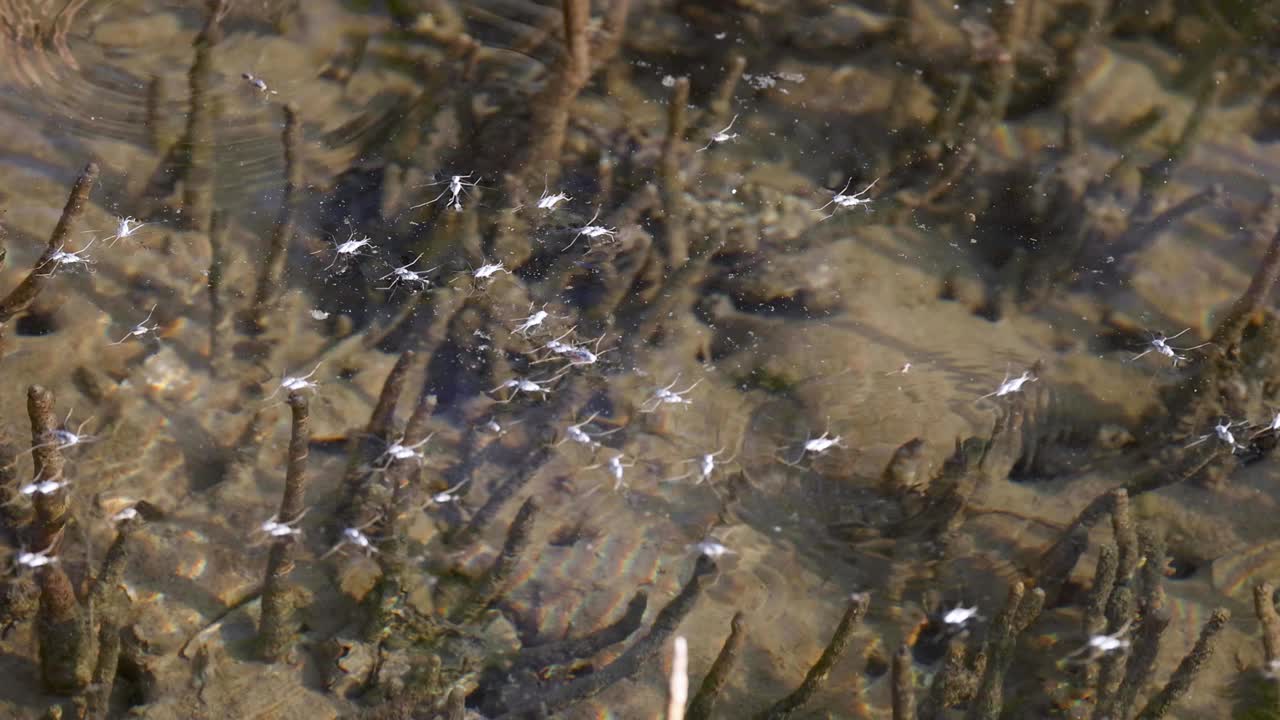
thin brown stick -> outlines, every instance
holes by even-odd
[[[1158,720],[1166,716],[1176,702],[1180,700],[1189,690],[1196,677],[1211,658],[1214,651],[1214,644],[1219,633],[1223,630],[1230,618],[1230,612],[1222,607],[1214,610],[1209,620],[1205,623],[1193,648],[1184,658],[1165,685],[1147,704],[1137,716],[1137,720]]]
[[[100,622],[98,636],[98,653],[89,691],[87,717],[91,720],[107,720],[110,714],[110,699],[117,671],[121,645],[121,628],[116,618],[105,618]]]
[[[9,238],[3,222],[5,210],[0,210],[0,270],[3,270],[7,260],[7,245]]]
[[[401,395],[410,370],[416,358],[416,352],[407,349],[399,357],[395,365],[385,380],[376,405],[372,412],[363,437],[353,439],[351,450],[341,486],[341,498],[338,505],[337,512],[341,527],[334,528],[335,533],[340,533],[344,527],[360,527],[371,519],[366,503],[366,487],[372,472],[370,465],[391,440],[389,436]]]
[[[114,601],[127,569],[130,550],[129,539],[142,523],[140,518],[121,521],[117,525],[117,534],[107,551],[89,594],[90,603],[96,610]]]
[[[216,211],[213,216],[209,233],[210,263],[206,278],[206,288],[210,309],[208,351],[211,375],[217,377],[222,361],[222,345],[219,340],[225,320],[226,309],[222,302],[221,294],[224,270],[229,261],[227,250],[229,227],[227,214],[222,211]]]
[[[740,612],[735,612],[730,624],[731,630],[714,662],[704,678],[687,709],[686,716],[687,720],[710,720],[716,700],[731,676],[746,635],[744,629],[744,615]]]
[[[610,646],[626,640],[641,627],[647,604],[647,595],[639,590],[633,597],[622,616],[612,624],[583,636],[556,641],[521,650],[513,663],[513,668],[534,672],[550,666],[565,667],[575,667],[587,662],[598,653]]]
[[[292,556],[295,538],[289,534],[276,539],[271,548],[262,593],[262,605],[258,639],[262,657],[269,662],[276,662],[285,657],[291,647],[293,632],[288,619],[293,607],[287,582],[293,567]],[[295,391],[290,394],[288,401],[292,411],[292,425],[284,492],[279,510],[275,517],[276,522],[290,526],[300,520],[304,511],[303,503],[307,476],[306,470],[310,440],[309,409],[306,397],[301,392]]]
[[[510,526],[502,549],[483,579],[479,582],[468,600],[460,603],[453,617],[455,624],[464,625],[474,621],[509,589],[513,573],[530,542],[533,525],[538,508],[536,500],[530,497],[522,504]]]
[[[76,180],[64,209],[43,254],[23,281],[0,302],[0,325],[5,323],[24,310],[33,302],[53,273],[48,266],[57,251],[74,252],[74,247],[69,247],[73,227],[82,215],[90,194],[99,174],[99,165],[91,161]]]
[[[1171,469],[1161,467],[1142,475],[1122,487],[1130,498],[1184,481],[1196,475],[1207,465],[1223,453],[1223,449],[1215,444],[1203,443],[1205,449],[1187,453],[1177,466]],[[1099,495],[1082,509],[1062,533],[1057,541],[1041,555],[1037,565],[1042,568],[1065,568],[1069,571],[1075,560],[1068,562],[1064,560],[1073,554],[1071,538],[1082,532],[1086,532],[1109,512],[1114,502],[1113,492],[1108,492]]]
[[[1186,197],[1144,221],[1133,221],[1121,236],[1107,244],[1106,250],[1108,255],[1115,258],[1123,258],[1140,250],[1174,223],[1205,207],[1220,202],[1225,192],[1221,185],[1215,183],[1206,188]]]
[[[562,0],[562,12],[565,36],[565,42],[568,65],[575,73],[584,74],[590,70],[590,49],[589,38],[590,4],[589,0]]]
[[[1003,121],[1010,101],[1012,97],[1017,68],[1017,59],[1029,30],[1034,0],[1025,0],[1000,6],[1004,12],[996,12],[996,22],[998,26],[1003,53],[992,65],[992,80],[994,87],[987,116],[988,130],[993,130],[995,125]]]
[[[473,514],[469,522],[446,540],[447,545],[461,547],[474,541],[484,529],[494,520],[506,503],[513,499],[556,453],[556,425],[568,418],[575,417],[587,400],[588,387],[583,375],[575,375],[558,390],[559,400],[549,416],[558,419],[541,428],[541,432],[535,435],[530,445],[532,452],[504,482],[493,489],[483,505]],[[459,476],[457,482],[462,482],[479,463],[487,459],[488,451],[496,452],[500,447],[495,443],[485,452],[475,455],[466,468],[466,474]]]
[[[272,300],[279,295],[290,242],[295,231],[299,189],[302,185],[301,139],[297,105],[290,103],[283,107],[284,125],[282,136],[283,153],[285,168],[285,180],[280,210],[267,251],[267,256],[260,275],[253,302],[253,325],[259,329],[263,328]]]
[[[549,688],[516,688],[512,693],[511,709],[505,713],[491,713],[501,718],[553,717],[566,707],[597,694],[623,680],[634,676],[649,665],[694,606],[706,583],[714,576],[717,569],[714,562],[705,555],[699,555],[690,578],[677,595],[656,616],[648,633],[637,641],[612,663],[591,673],[580,675],[560,685]]]
[[[1140,554],[1137,533],[1131,516],[1128,492],[1123,487],[1112,491],[1112,506],[1111,510],[1114,540],[1118,551],[1116,583],[1127,583],[1132,579],[1139,565]]]
[[[42,679],[46,688],[53,692],[67,694],[77,692],[88,683],[92,669],[92,634],[70,580],[55,558],[69,517],[67,488],[63,486],[52,492],[37,493],[32,496],[37,518],[32,532],[37,551],[55,559],[54,563],[38,568],[37,581],[41,591],[37,616],[37,635]],[[40,386],[31,386],[28,391],[28,411],[31,423],[35,477],[50,480],[63,478],[64,460],[57,443],[58,421],[54,412],[52,393]]]
[[[532,186],[540,177],[553,184],[559,173],[559,161],[564,144],[572,103],[588,82],[592,72],[589,36],[590,0],[562,0],[562,17],[564,28],[565,53],[548,79],[545,88],[532,101],[532,116],[530,122],[530,149],[527,158],[523,184]]]
[[[1205,74],[1195,102],[1178,139],[1163,157],[1140,170],[1140,182],[1139,197],[1130,215],[1144,221],[1149,218],[1156,203],[1156,195],[1163,188],[1167,188],[1175,170],[1198,142],[1203,130],[1205,120],[1217,104],[1225,85],[1225,73],[1211,71]]]
[[[1270,582],[1263,582],[1254,587],[1254,600],[1255,612],[1261,627],[1264,662],[1263,672],[1271,686],[1272,698],[1270,705],[1273,711],[1280,711],[1280,678],[1276,678],[1276,671],[1280,666],[1280,617],[1277,613],[1274,600],[1275,588]]]
[[[1130,718],[1132,707],[1141,691],[1152,678],[1158,657],[1161,637],[1171,620],[1168,610],[1158,606],[1145,611],[1134,638],[1123,678],[1116,692],[1105,698],[1100,698],[1094,718]]]
[[[710,113],[706,122],[715,127],[719,127],[726,123],[731,113],[733,97],[747,64],[745,56],[738,54],[734,54],[729,61],[726,73],[709,104]]]
[[[89,717],[95,720],[106,720],[110,711],[110,700],[118,665],[121,643],[121,629],[124,623],[128,597],[123,591],[121,584],[129,555],[129,538],[142,522],[138,519],[130,519],[119,523],[116,537],[108,551],[90,594],[92,614],[99,622],[97,659],[93,672],[93,683],[88,693]]]
[[[966,720],[994,720],[999,717],[1003,706],[1004,678],[1012,662],[1018,636],[1033,622],[1043,607],[1045,594],[1039,587],[1027,593],[1024,583],[1019,580],[1011,587],[1006,605],[997,618],[993,621],[985,650],[987,658],[986,665],[974,698],[966,715]]]
[[[1261,625],[1265,661],[1270,666],[1280,659],[1280,614],[1277,614],[1274,599],[1275,588],[1270,582],[1263,582],[1254,587],[1254,603],[1256,615]]]
[[[1082,618],[1082,636],[1089,637],[1105,634],[1106,629],[1106,618],[1105,614],[1107,602],[1111,595],[1116,579],[1118,563],[1118,550],[1114,544],[1107,544],[1100,549],[1093,584],[1088,593]],[[1082,684],[1085,688],[1094,688],[1098,679],[1098,664],[1090,663],[1085,666]]]
[[[668,129],[661,156],[661,191],[664,209],[664,224],[668,266],[672,268],[680,267],[688,260],[689,250],[686,234],[683,167],[684,155],[683,151],[684,137],[687,127],[687,106],[689,101],[690,83],[687,77],[677,78],[671,94],[668,110]]]
[[[941,670],[935,674],[928,692],[925,696],[918,713],[920,720],[941,720],[947,708],[957,706],[964,698],[965,688],[970,686],[970,672],[967,666],[967,633],[952,638],[948,643]]]
[[[36,385],[28,389],[28,410],[32,431],[32,451],[35,479],[63,482],[65,461],[61,451],[58,438],[59,422],[54,410],[54,399],[52,393],[44,387]],[[33,542],[36,550],[56,554],[68,519],[69,494],[65,484],[52,492],[33,493],[32,499],[37,520],[34,530]]]
[[[33,510],[20,500],[20,488],[22,484],[18,462],[19,452],[16,445],[9,442],[7,438],[0,438],[0,531],[8,540],[11,546],[17,546],[21,542],[19,531],[28,524],[33,514]]]
[[[55,563],[37,569],[37,582],[40,589],[39,607],[37,613],[36,632],[42,681],[47,691],[60,694],[73,694],[83,689],[90,681],[93,663],[92,631],[80,606],[73,586],[60,564]]]
[[[1105,613],[1107,601],[1111,594],[1116,578],[1118,563],[1118,550],[1114,544],[1107,544],[1100,548],[1093,584],[1087,595],[1082,620],[1082,634],[1086,637],[1103,634],[1106,627]]]
[[[184,226],[188,229],[207,232],[210,226],[214,209],[214,106],[208,98],[213,76],[213,51],[222,39],[221,20],[227,10],[229,0],[209,0],[206,23],[195,42],[195,57],[188,74],[190,99],[186,130],[179,143],[182,147],[181,178],[183,182],[182,212]]]
[[[850,596],[846,610],[830,642],[818,660],[811,668],[799,687],[790,694],[780,700],[760,716],[763,720],[784,720],[808,703],[824,684],[831,670],[847,650],[856,629],[861,623],[869,607],[870,597],[865,593],[857,593]]]
[[[154,151],[159,152],[167,150],[162,127],[161,110],[164,100],[164,81],[160,75],[152,75],[147,88],[145,123],[148,131],[148,138]]]
[[[892,714],[893,720],[916,720],[916,707],[911,648],[909,644],[902,643],[895,654],[891,665],[892,683]]]
[[[1096,696],[1099,706],[1110,706],[1113,702],[1123,678],[1124,668],[1130,657],[1132,646],[1119,648],[1102,656],[1098,661],[1099,668],[1097,673]],[[1135,593],[1133,584],[1118,577],[1109,599],[1106,610],[1107,624],[1106,635],[1114,635],[1124,632],[1131,627],[1134,620]]]
[[[384,383],[365,432],[372,437],[386,440],[393,424],[397,406],[410,370],[417,354],[412,350],[405,350],[400,355]]]
[[[405,573],[409,566],[406,541],[400,520],[411,504],[412,490],[411,476],[418,464],[417,458],[393,460],[385,469],[385,477],[392,490],[382,509],[376,532],[382,537],[382,544],[378,559],[382,574],[377,591],[367,597],[370,610],[365,627],[365,637],[371,639],[383,636],[393,624],[403,598],[405,585]],[[400,441],[406,447],[421,444],[427,437],[427,429],[435,404],[435,397],[425,389],[420,394]],[[372,503],[357,497],[357,512],[372,513]]]
[[[1252,316],[1259,312],[1265,305],[1269,294],[1280,276],[1280,232],[1275,233],[1245,292],[1239,297],[1219,324],[1210,342],[1215,350],[1229,357],[1241,341],[1244,329]]]
[[[226,452],[229,456],[223,481],[234,485],[247,480],[252,476],[258,463],[263,441],[269,429],[267,406],[258,407],[233,444]]]
[[[594,65],[593,70],[598,69],[612,60],[620,48],[624,35],[631,4],[631,0],[611,0],[610,7],[605,16],[603,24],[603,34],[592,48],[592,61]]]

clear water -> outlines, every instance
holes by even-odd
[[[924,706],[949,641],[997,657],[1002,607],[1017,582],[1046,590],[1048,603],[1016,640],[1002,680],[1004,718],[1097,717],[1158,617],[1168,619],[1149,681],[1140,683],[1127,718],[1156,696],[1219,607],[1232,613],[1188,694],[1178,696],[1167,717],[1274,717],[1280,712],[1253,594],[1277,578],[1274,305],[1256,292],[1234,336],[1226,321],[1247,286],[1266,292],[1280,170],[1273,6],[1040,2],[594,2],[581,18],[552,0],[229,2],[0,0],[0,204],[5,256],[0,295],[36,275],[40,293],[12,307],[3,338],[7,577],[0,716],[23,718],[85,706],[107,718],[436,717],[450,694],[473,716],[680,717],[668,691],[677,636],[686,644],[693,696],[741,612],[746,633],[713,716],[754,717],[797,688],[830,641],[852,596],[867,595],[868,613],[799,716],[893,718],[895,673]],[[1079,534],[1080,558],[1059,578],[1045,576],[1044,555],[1092,500],[1124,486],[1143,541],[1111,615],[1088,619],[1100,553],[1131,547],[1106,515]],[[69,579],[84,645],[76,688],[57,687],[50,592]],[[264,581],[274,554],[289,591],[279,659],[265,660]],[[282,506],[290,455],[291,394],[310,407],[306,484]],[[648,598],[638,625],[576,658],[546,648],[624,620],[637,590]],[[48,244],[74,184],[90,161],[99,173],[64,241]],[[30,430],[28,387],[51,390],[59,434]],[[401,357],[407,370],[391,420],[369,427],[384,383]],[[91,679],[101,627],[122,630],[117,672]],[[105,590],[91,588],[121,527],[129,529],[125,569]],[[716,566],[674,622],[670,607],[704,555]],[[982,701],[963,691],[954,706],[920,717],[988,717]],[[976,451],[967,472],[943,467],[963,439]],[[54,445],[67,462],[61,476],[40,476]]]

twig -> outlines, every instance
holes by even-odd
[[[551,666],[573,666],[578,661],[585,661],[611,645],[624,641],[640,628],[647,605],[647,595],[642,591],[635,594],[621,617],[609,626],[583,636],[544,644],[521,650],[513,662],[513,667],[534,670]]]
[[[892,686],[892,714],[893,720],[916,720],[916,709],[911,649],[910,644],[902,643],[895,655],[891,664]]]
[[[672,268],[681,267],[688,259],[689,251],[686,233],[686,212],[684,196],[683,159],[683,140],[687,127],[687,106],[689,101],[690,83],[686,76],[676,79],[670,98],[668,109],[668,126],[660,161],[661,192],[664,210],[664,224],[668,266]]]
[[[37,634],[42,680],[49,691],[62,694],[78,692],[89,682],[92,669],[92,631],[76,596],[75,591],[61,564],[55,561],[37,569],[37,582],[41,590],[37,618]],[[57,420],[53,410],[53,395],[42,386],[31,386],[28,391],[28,411],[31,423],[35,477],[45,479],[63,479],[64,459],[56,441]],[[68,518],[68,497],[64,485],[51,492],[35,493],[33,497],[37,521],[33,530],[34,545],[43,553],[55,559]]]
[[[1276,670],[1280,665],[1280,617],[1277,613],[1274,600],[1275,588],[1270,582],[1263,582],[1254,587],[1254,601],[1255,613],[1260,623],[1264,656],[1264,674],[1271,686],[1273,700],[1270,704],[1272,711],[1280,711],[1280,680],[1276,676]]]
[[[59,694],[73,694],[83,689],[90,681],[93,662],[92,632],[86,617],[77,600],[74,588],[61,565],[56,562],[37,569],[37,582],[41,590],[36,627],[42,681],[47,691]]]
[[[7,438],[0,438],[0,532],[4,533],[11,546],[17,546],[22,542],[18,532],[30,521],[33,510],[20,501],[20,481],[18,461],[19,451],[15,445],[9,442]]]
[[[0,326],[6,323],[32,303],[52,275],[46,268],[58,251],[73,252],[70,242],[72,237],[72,229],[82,215],[90,194],[99,174],[99,165],[91,161],[76,180],[63,211],[43,254],[36,262],[32,270],[23,281],[0,302]]]
[[[396,411],[409,371],[417,355],[413,350],[405,350],[400,355],[384,383],[366,429],[366,433],[371,437],[386,440],[393,424]]]
[[[1072,538],[1082,532],[1086,532],[1103,517],[1109,513],[1114,501],[1113,491],[1098,496],[1082,509],[1051,547],[1042,554],[1037,564],[1042,570],[1042,578],[1053,568],[1059,573],[1064,567],[1068,573],[1076,561],[1068,560],[1074,552]],[[1180,466],[1170,470],[1159,468],[1128,483],[1122,488],[1130,498],[1185,481],[1199,472],[1207,465],[1222,454],[1223,450],[1213,444],[1205,443],[1206,447],[1203,451],[1189,453]]]
[[[1139,694],[1150,680],[1157,662],[1161,637],[1171,618],[1164,606],[1163,573],[1166,563],[1163,539],[1154,532],[1144,529],[1140,537],[1144,556],[1141,567],[1142,592],[1140,600],[1140,620],[1125,664],[1123,677],[1113,691],[1104,685],[1105,692],[1098,692],[1094,716],[1098,720],[1110,718],[1129,718],[1132,714],[1132,708]]]
[[[724,124],[731,114],[733,97],[747,64],[745,56],[738,54],[734,54],[729,61],[726,73],[709,103],[710,112],[706,119],[707,124],[714,127],[719,127]]]
[[[1113,535],[1116,547],[1115,572],[1113,583],[1105,608],[1106,634],[1113,635],[1123,631],[1133,623],[1135,599],[1134,576],[1139,564],[1139,553],[1137,536],[1130,513],[1128,493],[1122,488],[1110,492]],[[1129,652],[1128,647],[1122,647],[1103,656],[1097,664],[1097,670],[1088,672],[1088,678],[1095,683],[1098,708],[1111,707],[1121,682]]]
[[[293,607],[287,582],[293,567],[292,557],[295,538],[289,534],[276,538],[271,548],[262,593],[262,605],[258,639],[262,657],[269,662],[277,662],[286,656],[292,643],[293,631],[288,620]],[[290,392],[288,401],[292,411],[292,424],[284,491],[280,507],[275,517],[276,522],[286,526],[296,522],[302,517],[307,474],[306,470],[310,440],[309,409],[306,396],[299,391]]]
[[[89,689],[87,717],[91,720],[107,720],[110,713],[110,699],[117,671],[121,645],[121,627],[117,618],[103,618],[99,626],[97,659],[92,676],[92,683]]]
[[[710,720],[717,697],[727,683],[733,670],[745,639],[744,618],[742,612],[735,612],[730,624],[731,631],[689,706],[686,714],[687,720]]]
[[[1269,294],[1280,276],[1280,230],[1273,237],[1245,292],[1237,299],[1216,329],[1210,343],[1216,354],[1220,353],[1227,358],[1233,356],[1241,341],[1244,329],[1252,316],[1259,312],[1265,306]]]
[[[468,716],[465,703],[466,702],[467,692],[463,687],[455,686],[448,694],[445,705],[445,720],[465,720]]]
[[[1130,718],[1132,707],[1138,695],[1153,676],[1158,656],[1161,638],[1171,619],[1169,612],[1165,607],[1154,607],[1145,611],[1134,637],[1124,675],[1118,689],[1109,699],[1099,701],[1094,717],[1100,719],[1105,718]]]
[[[381,551],[378,556],[382,577],[375,592],[369,594],[366,599],[371,608],[365,628],[365,638],[370,641],[384,638],[391,628],[399,612],[405,589],[405,573],[409,566],[406,545],[401,519],[411,503],[410,496],[412,489],[411,476],[418,463],[418,458],[392,459],[383,472],[392,491],[381,510],[381,516],[375,532],[383,538]],[[435,397],[425,387],[420,393],[413,412],[405,428],[401,444],[407,447],[418,446],[425,442],[430,418],[435,406]],[[366,500],[361,512],[371,512],[371,504]]]
[[[763,720],[784,720],[808,703],[824,684],[831,670],[848,648],[854,632],[860,624],[869,607],[870,597],[867,593],[856,593],[851,595],[845,612],[830,642],[818,660],[811,668],[798,688],[790,694],[780,700],[759,717]]]
[[[1130,512],[1128,492],[1123,488],[1111,491],[1112,503],[1111,512],[1114,537],[1118,553],[1116,579],[1116,583],[1126,583],[1130,581],[1138,567],[1140,554],[1137,535]]]
[[[301,141],[297,105],[290,103],[283,107],[284,125],[282,141],[285,170],[285,178],[281,206],[255,293],[252,312],[252,324],[260,331],[263,327],[273,299],[279,295],[289,244],[295,230],[299,190],[302,185]]]
[[[207,274],[206,286],[210,309],[208,351],[210,371],[213,376],[217,377],[222,361],[222,345],[219,340],[225,321],[226,309],[221,300],[221,293],[225,267],[228,263],[227,246],[229,231],[228,215],[223,211],[215,211],[211,220],[210,230],[208,235],[210,248],[210,262]]]
[[[1111,594],[1116,578],[1118,563],[1118,550],[1114,544],[1102,545],[1099,551],[1099,557],[1096,564],[1094,580],[1086,599],[1082,620],[1082,634],[1087,637],[1104,633],[1106,624],[1105,613],[1107,601]]]
[[[177,144],[182,147],[180,174],[183,185],[182,212],[185,228],[208,232],[214,209],[214,105],[208,97],[213,75],[213,50],[222,40],[221,20],[227,10],[229,0],[209,0],[207,21],[195,42],[195,57],[189,72],[190,101],[185,134]]]
[[[945,717],[944,713],[947,708],[957,706],[965,700],[966,691],[972,688],[970,673],[966,666],[967,652],[967,632],[950,639],[948,643],[942,668],[934,677],[928,693],[919,709],[919,720],[933,720]]]
[[[139,518],[124,520],[117,523],[117,535],[108,549],[98,574],[95,578],[89,595],[90,607],[94,608],[95,614],[102,608],[115,600],[127,566],[130,552],[129,541],[132,535],[141,525],[143,521]]]
[[[1280,276],[1280,230],[1275,227],[1273,214],[1268,207],[1254,232],[1270,232],[1272,236],[1263,257],[1247,287],[1219,322],[1204,354],[1200,357],[1193,377],[1180,388],[1167,404],[1179,411],[1171,425],[1170,434],[1177,440],[1194,433],[1209,418],[1224,412],[1225,384],[1239,372],[1239,358],[1244,332],[1250,321],[1265,308],[1272,289]],[[1208,468],[1217,457],[1206,458],[1203,465]],[[1220,443],[1206,443],[1212,448],[1221,452]]]
[[[1230,612],[1222,607],[1214,610],[1209,620],[1205,623],[1193,648],[1184,658],[1165,685],[1147,704],[1137,716],[1137,720],[1158,720],[1166,716],[1176,702],[1186,694],[1199,673],[1212,656],[1216,638],[1230,619]]]
[[[56,555],[63,531],[67,523],[69,498],[64,475],[65,459],[62,454],[57,435],[59,422],[54,410],[54,399],[52,393],[42,386],[34,385],[28,388],[28,410],[32,431],[32,453],[35,478],[39,480],[52,480],[63,484],[51,492],[34,492],[32,499],[37,519],[33,541],[36,548]]]
[[[1123,646],[1105,654],[1100,658],[1096,687],[1096,694],[1099,706],[1109,706],[1118,690],[1122,679],[1125,666],[1130,657],[1131,647]],[[1107,634],[1113,636],[1124,632],[1131,627],[1134,620],[1135,593],[1132,583],[1117,578],[1107,605]]]
[[[371,476],[369,465],[376,457],[379,446],[385,447],[390,441],[390,434],[398,404],[409,372],[416,358],[416,352],[407,349],[400,356],[385,380],[363,436],[353,439],[347,465],[341,485],[341,494],[336,513],[339,519],[338,527],[333,528],[334,535],[342,533],[343,528],[361,526],[370,519],[371,508],[367,507],[367,485]]]
[[[1155,196],[1160,189],[1167,187],[1174,171],[1199,140],[1205,119],[1215,106],[1225,84],[1225,74],[1221,72],[1209,72],[1204,80],[1190,114],[1178,139],[1163,157],[1140,170],[1140,182],[1139,197],[1131,213],[1132,217],[1144,220],[1151,216],[1151,211],[1155,204]]]
[[[508,719],[552,716],[573,704],[593,696],[619,681],[632,677],[650,664],[687,614],[692,610],[705,584],[717,570],[713,560],[705,555],[699,555],[690,578],[678,594],[659,612],[647,634],[636,642],[614,662],[592,673],[580,676],[558,686],[544,690],[538,688],[518,690],[512,697],[521,698],[518,705],[499,717]]]
[[[998,20],[1002,53],[1000,57],[993,62],[992,79],[994,87],[986,120],[987,126],[986,131],[994,130],[994,126],[1003,121],[1012,95],[1017,72],[1017,60],[1026,36],[1030,30],[1033,0],[1020,1],[1003,5],[1003,12],[998,12]]]
[[[1115,583],[1118,564],[1118,550],[1114,544],[1107,544],[1100,548],[1093,584],[1088,593],[1082,618],[1082,636],[1089,637],[1104,634],[1106,630],[1106,607]],[[1082,685],[1088,689],[1096,686],[1098,679],[1098,666],[1094,663],[1088,663],[1085,667],[1085,675]]]
[[[90,594],[91,613],[99,621],[97,661],[93,671],[92,682],[89,692],[89,717],[95,720],[105,720],[109,715],[110,701],[118,664],[121,642],[121,632],[129,597],[120,589],[129,554],[128,540],[141,523],[140,519],[129,519],[118,523],[117,536],[109,548]]]
[[[253,473],[258,462],[263,442],[268,429],[266,405],[257,409],[236,440],[233,446],[227,451],[230,456],[224,476],[225,481],[233,485],[249,479]]]
[[[576,375],[557,391],[560,399],[549,415],[549,420],[531,440],[531,446],[536,448],[502,484],[493,489],[487,500],[475,513],[466,525],[445,540],[449,546],[460,547],[473,542],[479,535],[497,516],[505,505],[521,491],[524,487],[556,453],[554,445],[556,441],[554,428],[558,419],[574,417],[586,400],[585,376]],[[455,484],[465,481],[475,467],[500,449],[496,443],[478,454],[473,454],[467,463],[466,472],[459,475]]]
[[[452,619],[456,624],[464,625],[475,620],[507,591],[514,571],[531,540],[531,533],[538,507],[535,498],[528,498],[521,506],[510,526],[502,549],[483,579],[477,584],[470,597],[455,608]]]
[[[1275,588],[1270,582],[1263,582],[1254,587],[1254,599],[1255,613],[1261,625],[1265,661],[1269,666],[1280,659],[1280,616],[1277,612],[1274,601]]]
[[[622,41],[625,31],[630,10],[631,0],[611,0],[609,9],[605,16],[602,35],[592,49],[593,70],[598,69],[613,59],[621,47]]]
[[[590,79],[591,65],[589,36],[590,0],[562,0],[565,53],[546,82],[546,87],[531,102],[533,108],[530,123],[530,147],[523,185],[533,185],[531,181],[541,177],[554,179],[552,171],[557,175],[572,103]]]
[[[1043,607],[1045,595],[1039,587],[1027,593],[1024,583],[1018,581],[1011,587],[1006,605],[991,625],[985,651],[987,658],[986,666],[974,698],[966,715],[966,720],[994,720],[999,717],[1003,704],[1003,688],[1005,676],[1013,660],[1013,652],[1019,635],[1033,622]]]
[[[156,152],[163,152],[167,151],[165,139],[161,124],[162,106],[164,102],[164,82],[162,76],[157,74],[151,76],[147,89],[145,122],[152,150]]]
[[[1185,198],[1146,220],[1133,222],[1120,237],[1107,244],[1106,251],[1109,256],[1118,260],[1128,257],[1142,248],[1157,235],[1179,220],[1206,206],[1220,202],[1225,190],[1220,184],[1214,184]]]

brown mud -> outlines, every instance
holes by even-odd
[[[673,638],[688,638],[691,717],[1038,718],[1278,717],[1276,409],[1279,146],[1275,142],[1274,8],[1168,2],[1149,14],[1113,2],[741,2],[406,0],[385,3],[73,2],[60,9],[14,0],[0,4],[0,147],[0,361],[10,382],[0,385],[0,518],[12,568],[0,587],[0,714],[9,717],[272,718],[661,717]]]

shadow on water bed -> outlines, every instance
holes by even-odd
[[[0,2],[0,326],[0,525],[9,569],[0,581],[0,716],[19,718],[528,718],[532,717],[1253,718],[1280,717],[1276,537],[1280,232],[1276,5],[1030,0],[997,3],[596,0],[407,0],[387,2]]]

